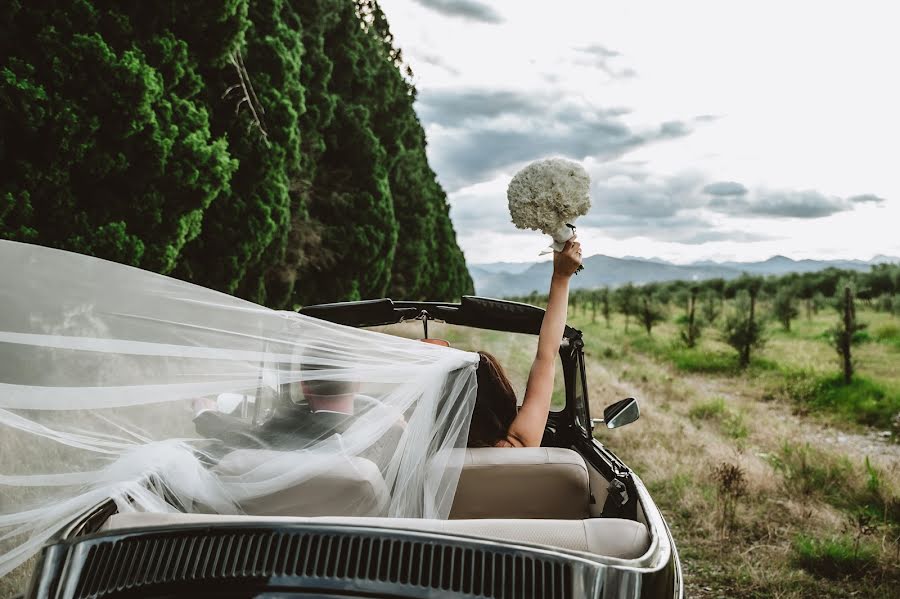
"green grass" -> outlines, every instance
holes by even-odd
[[[776,472],[781,475],[785,494],[821,500],[844,512],[853,520],[885,525],[894,529],[896,535],[900,530],[900,489],[890,489],[885,486],[883,473],[866,459],[863,464],[854,465],[846,458],[813,448],[808,444],[801,445],[785,442],[780,450],[767,457]]]
[[[701,421],[713,421],[719,426],[722,433],[728,437],[737,440],[742,440],[748,437],[749,432],[741,413],[726,406],[725,398],[718,397],[707,401],[695,403],[689,410],[688,414],[690,418],[696,422]]]
[[[665,358],[672,362],[674,366],[680,370],[687,372],[723,374],[737,374],[739,370],[737,354],[715,351],[711,351],[695,348],[686,348],[674,346],[663,354]]]
[[[827,453],[812,448],[809,444],[797,445],[786,441],[779,451],[769,456],[769,461],[775,470],[782,475],[782,483],[788,495],[820,498],[832,503],[845,503],[845,499],[850,492],[849,483],[853,470],[852,466],[846,458],[837,458]]]
[[[799,535],[794,544],[794,560],[797,565],[812,574],[830,579],[840,579],[852,577],[857,579],[871,576],[879,570],[878,551],[870,542],[866,542],[846,536],[840,536],[827,539],[818,539],[804,535]]]
[[[705,420],[720,419],[726,412],[725,399],[720,397],[711,400],[694,404],[689,411],[689,417],[694,420]]]
[[[894,425],[894,419],[900,412],[900,389],[892,385],[885,384],[860,375],[855,375],[849,384],[845,384],[840,375],[822,375],[807,371],[786,372],[779,384],[781,393],[815,411],[829,412],[849,421],[888,430]]]
[[[834,415],[839,421],[890,430],[900,412],[900,317],[859,307],[859,320],[868,324],[867,341],[854,346],[855,375],[850,385],[844,385],[840,377],[840,362],[827,331],[836,323],[837,315],[833,310],[824,310],[810,319],[803,317],[794,320],[790,332],[772,323],[768,325],[765,345],[752,353],[750,367],[743,371],[738,367],[737,353],[723,342],[717,328],[705,327],[696,347],[688,349],[680,342],[674,316],[653,329],[653,335],[648,335],[633,323],[625,333],[622,315],[615,315],[610,328],[602,321],[593,324],[583,313],[574,315],[573,324],[584,330],[586,343],[592,355],[611,360],[627,359],[629,353],[643,354],[685,373],[726,377],[742,377],[768,390],[771,397],[783,397],[796,401],[808,411]]]
[[[894,323],[886,323],[871,329],[871,338],[876,341],[887,344],[900,349],[900,324]]]

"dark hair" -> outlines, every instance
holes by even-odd
[[[514,390],[502,367],[494,356],[487,352],[479,351],[480,359],[477,371],[477,392],[475,406],[470,426],[467,445],[471,447],[490,447],[507,437],[509,428],[517,414],[517,402]]]

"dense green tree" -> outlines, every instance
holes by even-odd
[[[226,189],[235,165],[224,136],[210,132],[198,65],[185,42],[162,23],[152,36],[133,23],[124,4],[81,1],[70,3],[37,3],[11,2],[0,17],[0,45],[4,58],[0,107],[0,234],[7,238],[68,249],[166,273],[174,270],[185,244],[198,235],[206,208]],[[221,52],[236,42],[232,36],[208,41]],[[217,17],[227,20],[232,6],[216,6]]]
[[[381,296],[388,292],[415,299],[451,299],[472,291],[472,284],[449,217],[446,197],[426,159],[424,133],[413,108],[415,92],[379,5],[373,0],[226,0],[215,3],[151,3],[78,0],[72,3],[11,3],[0,17],[0,43],[5,59],[0,75],[0,236],[78,251],[167,273],[278,308],[313,302]]]
[[[202,234],[189,248],[179,271],[185,278],[262,303],[283,305],[285,297],[267,298],[264,276],[270,267],[283,259],[291,223],[290,182],[300,164],[299,114],[305,105],[299,67],[303,50],[298,16],[286,0],[256,0],[249,5],[246,44],[206,67],[207,100],[210,104],[214,129],[228,137],[231,152],[239,160],[239,167],[231,179],[229,190],[207,211]]]

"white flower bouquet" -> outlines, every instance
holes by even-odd
[[[587,213],[591,205],[589,192],[590,179],[585,169],[578,163],[560,158],[551,158],[533,162],[522,169],[512,178],[507,191],[508,204],[512,221],[517,228],[539,230],[553,238],[553,244],[541,254],[554,250],[561,251],[566,242],[574,236],[575,228],[573,224],[576,218]]]

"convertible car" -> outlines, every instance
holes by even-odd
[[[540,448],[510,449],[486,448],[468,449],[448,521],[340,515],[343,503],[361,505],[378,487],[378,469],[355,468],[352,472],[332,472],[316,480],[316,487],[296,489],[270,502],[276,508],[246,511],[276,515],[239,516],[169,513],[119,513],[111,500],[86,511],[46,544],[40,555],[26,597],[165,597],[188,596],[261,597],[468,597],[565,599],[575,597],[608,598],[675,598],[683,596],[681,568],[670,530],[641,480],[596,437],[612,436],[606,431],[635,421],[639,415],[637,400],[629,398],[609,404],[601,417],[592,417],[587,391],[582,332],[567,326],[560,348],[561,384]],[[310,306],[300,313],[352,327],[383,327],[420,320],[428,338],[428,324],[537,336],[544,311],[532,305],[468,296],[458,303],[392,301],[388,299]]]

